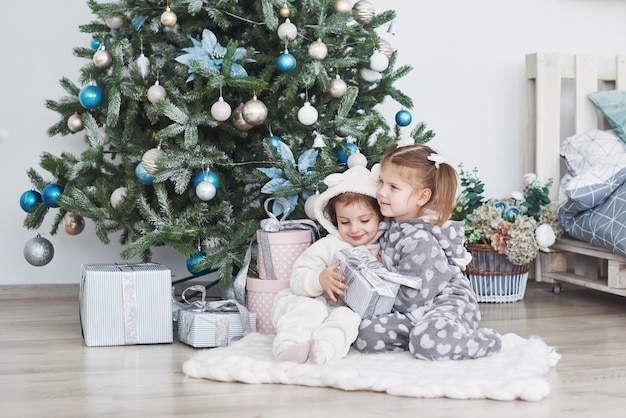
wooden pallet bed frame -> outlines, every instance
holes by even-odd
[[[560,142],[567,136],[596,129],[611,129],[588,97],[589,93],[600,90],[617,89],[626,90],[626,56],[603,57],[587,55],[568,55],[548,53],[534,53],[526,55],[526,65],[528,120],[527,171],[536,173],[540,179],[554,179],[554,184],[551,193],[551,199],[556,202],[559,181],[566,171],[560,155]],[[537,281],[554,283],[553,292],[560,293],[562,289],[561,283],[570,283],[626,297],[626,258],[575,239],[561,238],[553,245],[549,254],[541,254],[536,265],[535,277]],[[569,108],[573,114],[569,119],[562,114]]]

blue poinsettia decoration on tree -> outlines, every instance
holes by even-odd
[[[187,53],[174,59],[184,65],[188,65],[192,62],[197,62],[206,64],[215,69],[220,70],[225,56],[227,52],[227,48],[221,45],[217,40],[217,38],[213,32],[205,28],[202,33],[202,41],[198,41],[192,37],[189,37],[194,47],[182,48]],[[233,64],[231,68],[230,76],[234,78],[239,77],[247,77],[248,75],[246,71],[240,63],[246,53],[246,49],[242,47],[238,47],[235,51]],[[196,76],[191,69],[189,71],[190,75],[187,81],[193,80]],[[254,61],[248,58],[249,63]]]
[[[262,187],[261,192],[267,194],[271,194],[281,187],[292,186],[292,182],[284,177],[284,173],[282,169],[274,167],[272,168],[258,168],[258,170],[265,174],[270,180]],[[308,149],[302,153],[298,160],[298,172],[303,176],[309,174],[309,168],[314,165],[317,159],[318,151],[314,149]],[[295,160],[291,149],[282,141],[276,142],[276,148],[280,155],[283,161],[287,161],[295,165]],[[281,215],[285,210],[279,203],[275,202],[273,206],[272,211],[275,216]],[[295,208],[297,205],[298,196],[295,194],[285,198],[290,202],[291,208]],[[313,192],[303,190],[302,195],[305,200],[313,194]]]

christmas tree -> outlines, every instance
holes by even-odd
[[[240,267],[252,235],[267,215],[263,204],[268,198],[286,197],[290,208],[275,202],[271,209],[277,217],[288,214],[290,219],[305,218],[305,201],[323,188],[323,177],[352,165],[372,165],[390,143],[408,135],[418,142],[428,142],[434,135],[420,122],[407,134],[401,129],[411,123],[412,100],[392,85],[411,71],[410,66],[395,67],[397,51],[376,31],[396,18],[393,10],[377,13],[369,1],[327,0],[182,0],[178,1],[126,0],[101,4],[91,0],[87,2],[96,19],[79,30],[92,35],[92,45],[74,48],[74,54],[85,59],[78,84],[64,77],[60,82],[68,95],[58,100],[47,100],[46,106],[59,114],[59,122],[47,130],[50,137],[82,133],[86,147],[79,155],[42,153],[40,160],[45,176],[32,169],[27,172],[34,188],[22,195],[22,207],[27,213],[24,223],[29,230],[39,228],[47,214],[55,215],[51,233],[56,234],[61,226],[70,234],[80,233],[86,217],[94,222],[97,236],[106,245],[114,234],[125,247],[120,257],[150,260],[152,247],[171,246],[187,258],[189,271],[194,274],[218,270],[221,284],[227,286]],[[376,107],[389,97],[402,107],[390,125]]]

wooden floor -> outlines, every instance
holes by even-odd
[[[145,346],[101,347],[88,348],[83,345],[78,318],[77,285],[0,287],[0,417],[151,417],[317,417],[479,417],[484,418],[601,417],[622,414],[626,403],[626,298],[567,285],[563,294],[553,295],[549,284],[529,282],[524,301],[505,304],[481,304],[484,325],[505,332],[515,332],[523,336],[537,335],[550,345],[556,345],[563,358],[548,377],[552,390],[548,398],[539,402],[511,402],[405,398],[376,393],[277,385],[253,385],[224,383],[188,378],[181,373],[181,364],[194,352],[193,348],[180,343]]]

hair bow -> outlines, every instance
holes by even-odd
[[[438,154],[434,153],[432,153],[426,158],[430,161],[433,161],[435,165],[436,168],[438,169],[440,165],[441,164],[446,162],[444,158]]]

